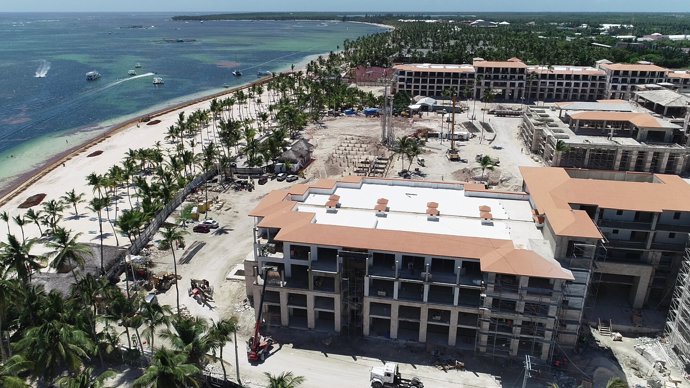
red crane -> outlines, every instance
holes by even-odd
[[[249,347],[247,354],[248,360],[253,363],[258,362],[263,362],[268,355],[269,355],[270,349],[273,343],[273,339],[267,336],[262,336],[260,332],[260,328],[262,320],[263,307],[265,296],[266,286],[268,282],[268,271],[275,268],[270,267],[262,267],[263,277],[263,282],[257,320],[256,321],[254,335],[250,338],[248,343]]]

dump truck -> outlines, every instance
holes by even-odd
[[[454,149],[449,149],[446,154],[446,157],[451,161],[458,161],[460,160],[460,156],[458,151]]]
[[[410,387],[423,388],[424,386],[422,382],[416,377],[409,379],[402,378],[396,363],[386,363],[382,366],[376,366],[371,368],[370,375],[371,388],[406,388]]]

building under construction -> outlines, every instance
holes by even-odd
[[[686,367],[690,366],[690,249],[686,249],[684,258],[678,276],[672,302],[669,311],[666,329],[666,334],[669,344],[682,361]]]
[[[267,321],[272,325],[333,332],[351,336],[369,336],[432,344],[465,350],[492,357],[523,357],[527,355],[549,360],[557,348],[575,347],[589,302],[603,297],[624,308],[642,308],[650,303],[656,306],[674,289],[669,279],[675,279],[690,229],[690,186],[677,176],[665,175],[523,167],[524,192],[494,192],[476,184],[353,177],[298,185],[268,194],[249,215],[255,218],[255,242],[253,252],[245,261],[247,295],[257,304],[264,279],[257,275],[266,267],[276,268],[280,276],[267,284],[265,299]]]

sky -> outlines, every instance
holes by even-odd
[[[526,1],[508,0],[471,1],[467,0],[336,0],[261,0],[257,1],[217,0],[97,0],[93,1],[79,0],[0,0],[0,12],[138,12],[230,12],[294,11],[373,12],[418,12],[422,13],[445,12],[507,12],[516,11],[520,12],[538,11],[563,12],[690,12],[690,0],[565,0],[530,0]]]

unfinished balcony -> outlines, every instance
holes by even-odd
[[[481,303],[481,294],[480,290],[465,289],[461,289],[459,294],[458,301],[458,306],[469,307],[479,307]]]
[[[313,289],[314,291],[331,293],[335,292],[336,287],[335,286],[335,278],[331,276],[319,276],[315,273],[313,276]]]
[[[424,257],[403,255],[400,270],[400,278],[411,280],[420,281],[424,280],[423,274],[426,270],[425,265],[425,261]]]
[[[371,264],[368,270],[369,275],[374,277],[395,278],[396,276],[396,270],[395,255],[391,254],[380,253],[374,252],[372,255]]]
[[[472,287],[481,287],[483,278],[481,271],[479,262],[472,262],[464,261],[459,271],[459,284],[463,286]]]
[[[338,253],[336,249],[318,248],[317,251],[317,255],[316,259],[311,262],[311,267],[312,271],[316,272],[329,273],[338,273]]]
[[[398,300],[405,300],[417,302],[424,302],[424,285],[420,283],[405,282],[401,282],[398,293]]]
[[[291,269],[291,276],[285,278],[285,283],[284,287],[288,288],[301,289],[307,290],[309,287],[309,283],[308,268],[304,266],[299,266],[293,265]]]
[[[428,313],[428,322],[433,323],[439,325],[449,325],[450,323],[451,311],[446,310],[434,309],[429,308]]]
[[[430,280],[435,283],[440,283],[454,285],[457,283],[458,279],[455,266],[456,262],[454,259],[433,258],[430,270],[431,277]]]
[[[394,294],[395,283],[393,280],[389,280],[375,279],[370,279],[369,292],[368,296],[372,297],[387,298],[393,298]]]
[[[283,243],[279,241],[270,241],[264,238],[257,239],[257,248],[258,256],[260,257],[272,259],[281,260],[284,258],[283,249]]]
[[[335,311],[335,307],[334,298],[319,296],[315,296],[314,299],[314,308],[315,310],[324,311],[328,311],[332,312]]]
[[[291,260],[300,261],[308,261],[310,257],[310,247],[294,244],[290,245],[289,255]]]
[[[445,305],[454,305],[454,288],[450,286],[444,286],[432,284],[429,288],[427,300],[428,303],[438,304]]]

